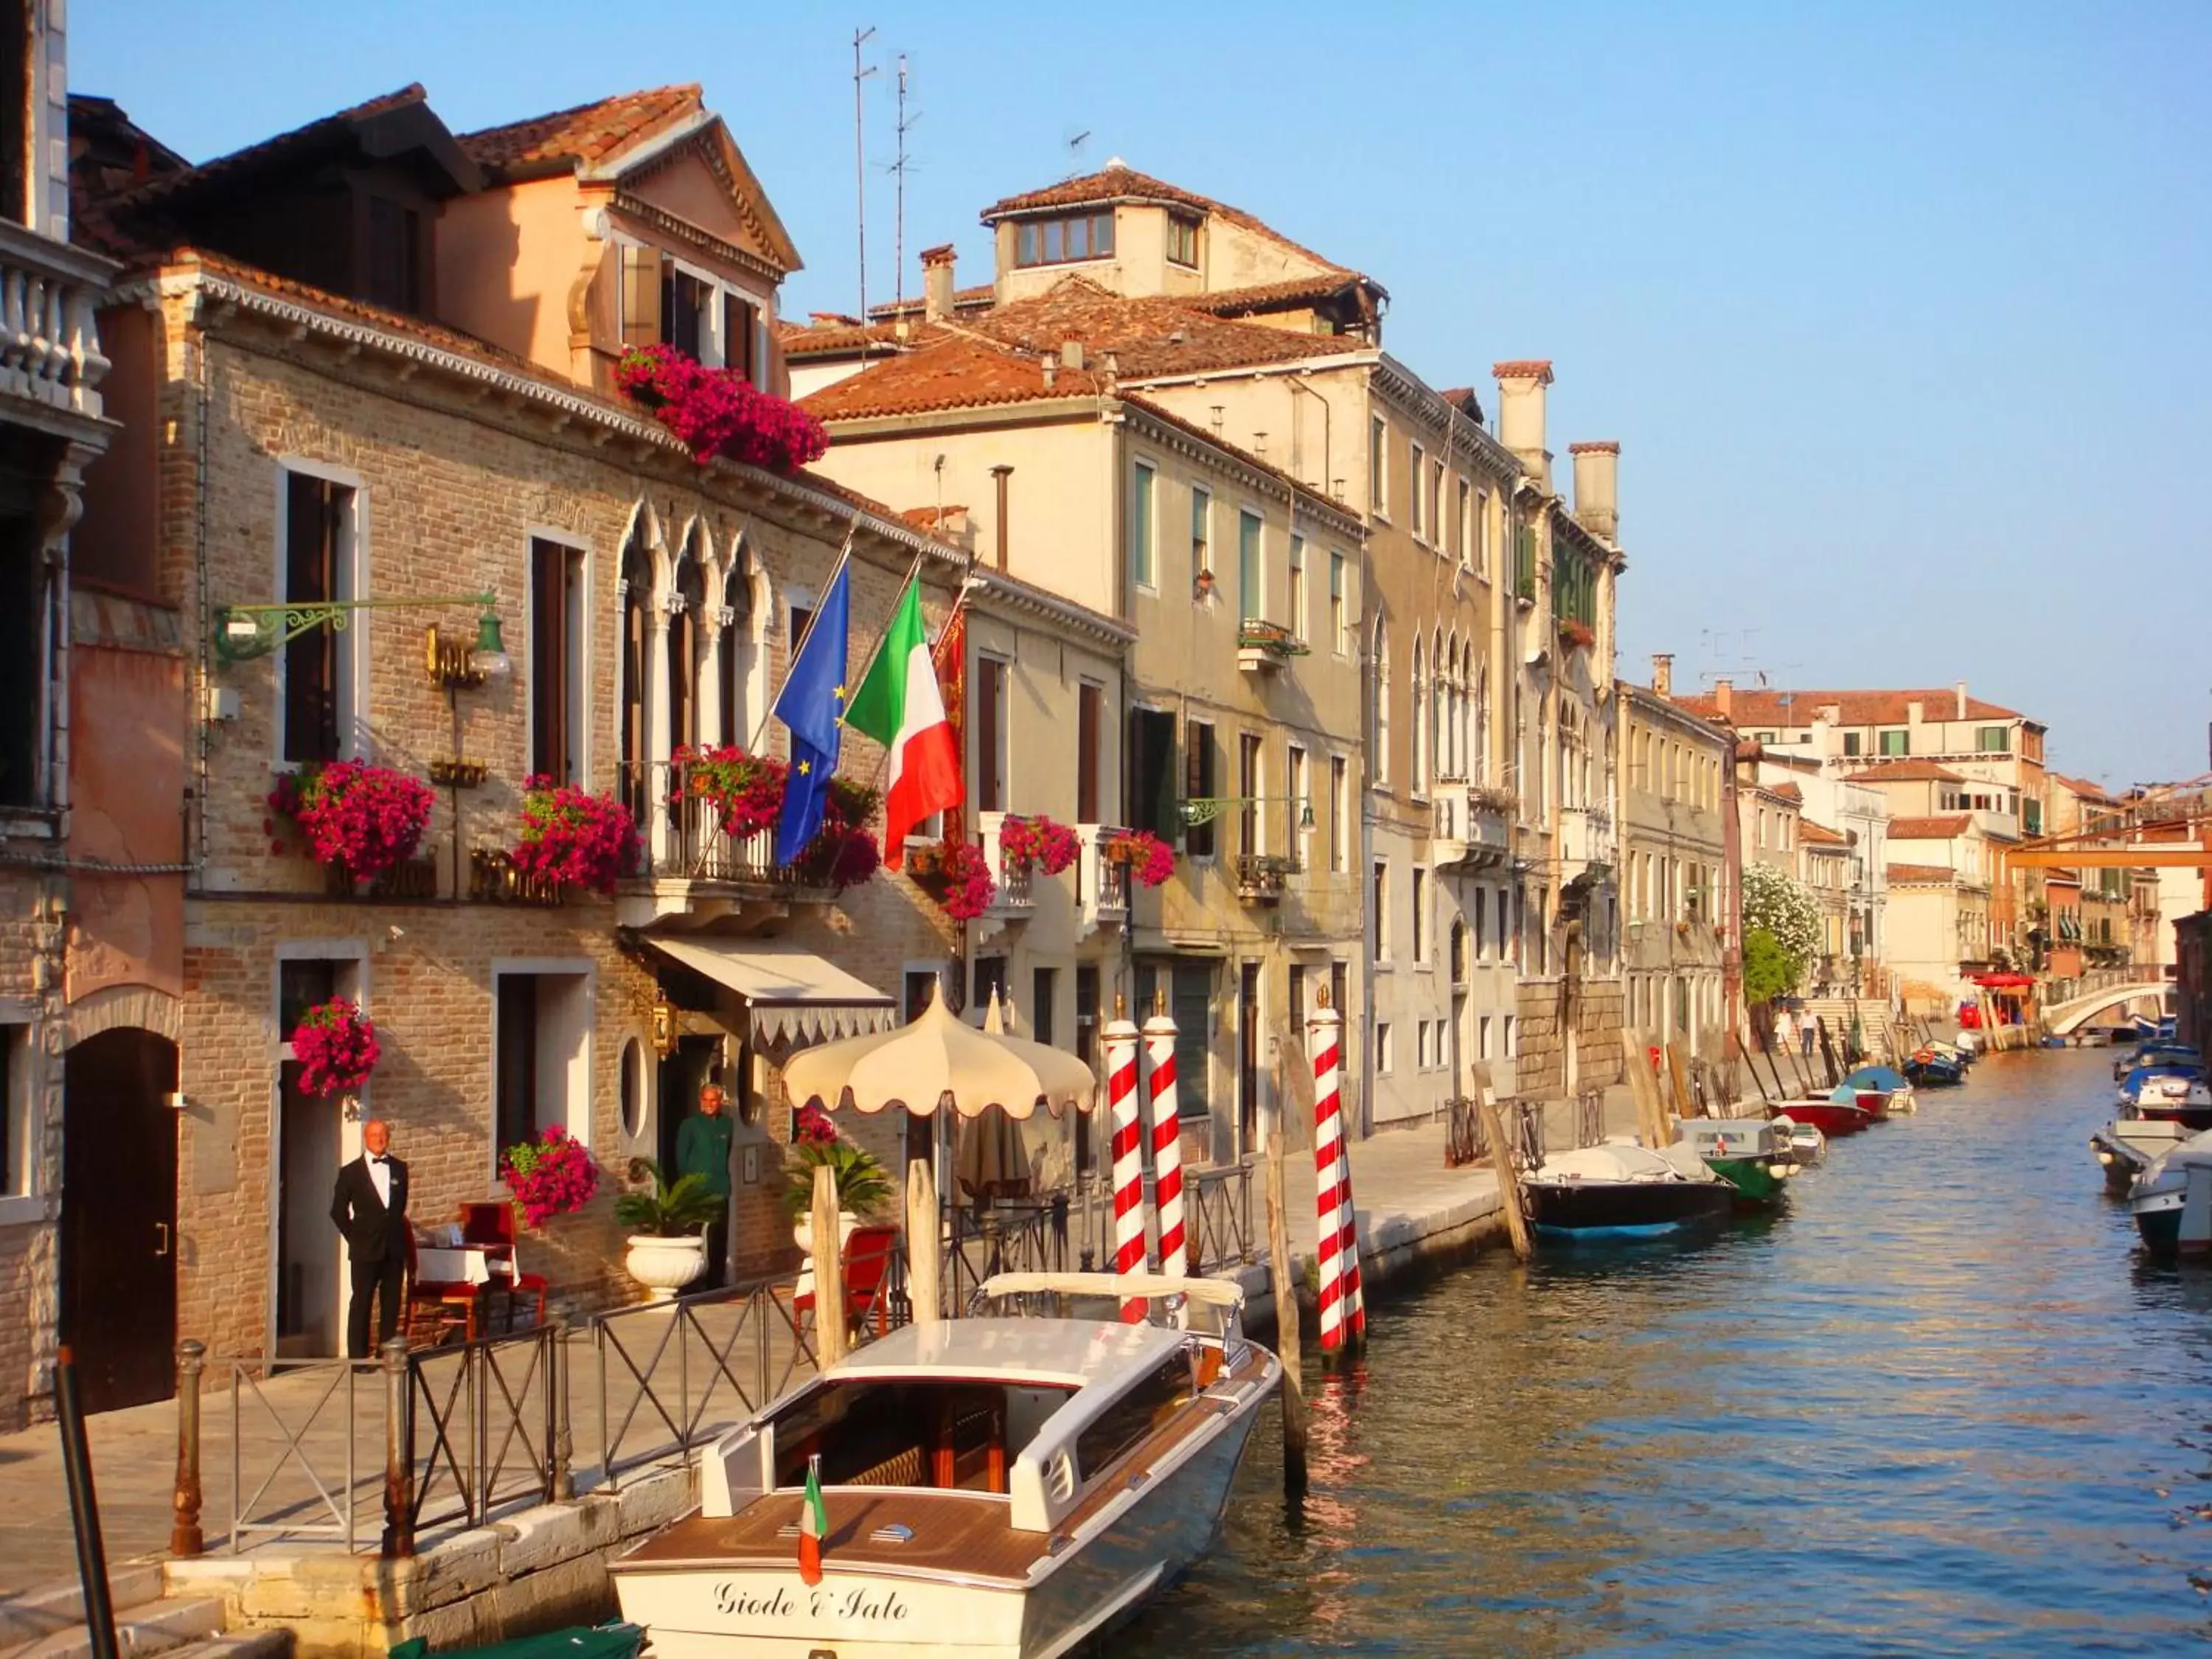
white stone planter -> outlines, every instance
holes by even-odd
[[[649,1290],[653,1302],[665,1302],[702,1275],[706,1270],[705,1238],[699,1235],[665,1237],[637,1235],[629,1237],[625,1267],[635,1280]]]

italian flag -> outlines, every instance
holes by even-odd
[[[888,752],[884,860],[891,870],[902,867],[904,840],[915,824],[933,813],[963,803],[964,793],[957,743],[946,714],[921,613],[918,583],[908,583],[882,646],[859,690],[848,704],[844,723],[883,744]]]
[[[818,1480],[819,1455],[810,1458],[800,1516],[798,1565],[802,1580],[808,1585],[818,1584],[822,1581],[823,1545],[827,1531],[826,1510]]]

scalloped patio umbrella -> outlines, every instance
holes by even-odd
[[[872,1114],[899,1107],[915,1115],[932,1116],[948,1105],[957,1117],[973,1121],[995,1107],[1010,1119],[1026,1120],[1042,1105],[1054,1118],[1071,1108],[1088,1112],[1096,1106],[1099,1085],[1090,1066],[1071,1053],[999,1030],[995,994],[990,1018],[980,1031],[957,1018],[935,996],[911,1024],[894,1030],[861,1035],[795,1054],[783,1069],[787,1095],[794,1103]],[[934,1318],[939,1285],[936,1179],[929,1161],[916,1159],[909,1165],[906,1187],[907,1230],[911,1293],[918,1318]]]

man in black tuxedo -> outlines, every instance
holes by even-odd
[[[362,1125],[363,1155],[343,1166],[337,1179],[331,1214],[349,1246],[351,1284],[346,1344],[349,1358],[371,1357],[369,1333],[372,1297],[378,1299],[377,1344],[390,1340],[398,1330],[410,1235],[406,1212],[408,1182],[406,1164],[389,1154],[390,1130],[387,1123],[373,1120]]]

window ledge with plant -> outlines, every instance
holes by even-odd
[[[1259,618],[1249,617],[1240,621],[1237,642],[1241,651],[1261,651],[1274,658],[1287,659],[1309,654],[1310,647],[1288,626]]]

